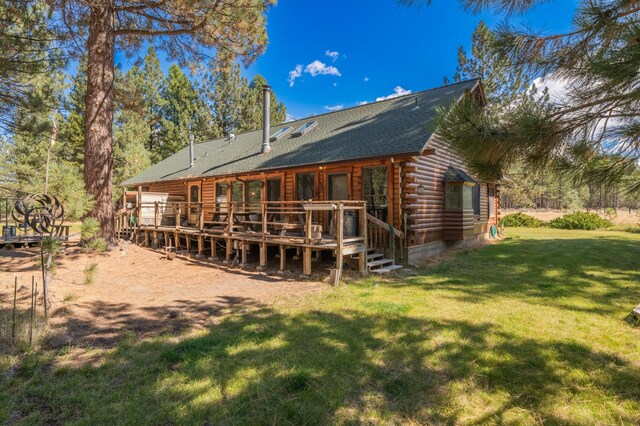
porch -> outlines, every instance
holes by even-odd
[[[248,254],[257,248],[259,255],[257,269],[265,270],[270,256],[279,258],[279,272],[286,271],[287,250],[294,249],[302,259],[302,275],[311,275],[312,259],[321,257],[324,252],[329,252],[336,259],[332,279],[339,282],[344,263],[348,263],[365,276],[369,272],[382,273],[401,268],[395,261],[403,258],[405,239],[403,233],[367,212],[366,201],[343,200],[335,201],[312,201],[208,202],[192,202],[163,200],[148,202],[144,193],[129,192],[135,195],[135,202],[128,201],[115,215],[115,234],[121,238],[130,238],[137,243],[143,243],[148,246],[161,247],[214,260],[222,259],[226,264],[236,263],[243,267],[248,266]]]

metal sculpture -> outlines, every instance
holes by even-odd
[[[48,194],[31,194],[17,199],[12,214],[13,218],[17,223],[21,223],[27,225],[37,234],[42,235],[46,234],[53,235],[57,234],[64,221],[64,207],[56,197]]]

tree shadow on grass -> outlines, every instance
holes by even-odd
[[[627,311],[634,300],[640,300],[640,269],[637,262],[640,257],[640,242],[631,240],[610,238],[593,238],[589,239],[553,239],[545,240],[523,239],[510,240],[474,251],[463,253],[438,265],[421,270],[421,275],[391,281],[392,286],[417,286],[429,291],[449,290],[455,299],[466,302],[478,303],[504,296],[566,309],[601,314],[609,314]]]
[[[636,423],[640,421],[640,367],[614,355],[600,353],[580,344],[561,341],[538,341],[507,333],[490,323],[450,320],[431,320],[348,309],[333,313],[317,310],[285,315],[264,306],[241,315],[229,316],[199,335],[179,342],[156,338],[138,343],[125,339],[112,351],[104,353],[98,367],[63,368],[45,376],[27,360],[14,379],[5,379],[0,390],[12,390],[10,416],[22,422],[107,424],[125,422],[133,424],[313,424],[340,423],[474,423],[547,421],[570,424],[585,420],[571,415],[586,412],[595,422],[606,423],[610,421]],[[17,379],[30,386],[17,386]]]

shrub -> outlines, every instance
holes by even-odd
[[[535,228],[544,226],[545,224],[543,221],[532,216],[525,214],[521,212],[505,215],[500,222],[506,227],[524,227]]]
[[[87,217],[82,221],[81,232],[81,240],[84,241],[91,239],[95,235],[99,228],[100,224],[96,218],[92,217]]]
[[[90,251],[94,251],[100,253],[105,253],[108,249],[109,248],[108,244],[104,238],[95,238],[84,245],[85,250]]]
[[[552,220],[549,224],[552,228],[563,229],[569,229],[592,230],[611,227],[613,224],[608,220],[601,217],[597,213],[578,212],[567,214],[559,218]]]
[[[92,264],[88,266],[83,270],[84,278],[84,283],[85,285],[89,285],[93,283],[95,275],[97,272],[98,268],[98,264],[96,263],[92,263]]]

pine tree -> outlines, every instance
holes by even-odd
[[[263,127],[263,104],[262,100],[263,94],[263,87],[268,84],[265,78],[259,74],[256,74],[249,85],[249,93],[247,98],[244,103],[243,120],[242,126],[244,130],[255,130]],[[272,91],[270,101],[270,107],[271,117],[270,124],[275,125],[283,123],[286,119],[286,108],[283,103],[278,101],[276,94]]]
[[[572,29],[567,33],[542,36],[524,31],[506,23],[497,32],[496,46],[513,66],[525,67],[527,72],[567,83],[561,101],[550,101],[546,97],[526,99],[503,111],[483,108],[469,97],[447,111],[440,111],[439,132],[445,135],[461,155],[474,165],[477,172],[489,178],[498,178],[509,165],[519,160],[538,168],[554,168],[570,174],[576,179],[605,187],[619,183],[622,177],[634,173],[640,160],[640,106],[637,93],[638,72],[640,61],[637,49],[640,32],[640,9],[636,0],[585,1],[577,9]],[[510,15],[523,12],[539,4],[545,0],[463,0],[464,6],[473,11],[491,8]],[[640,179],[630,186],[632,191],[640,192]],[[410,0],[400,0],[404,3],[418,3]]]
[[[194,122],[197,110],[196,106],[198,101],[193,85],[177,64],[173,64],[169,70],[168,80],[165,92],[163,96],[166,102],[163,109],[162,128],[161,137],[162,143],[156,152],[161,158],[165,158],[171,155],[188,144],[188,139],[191,126]]]
[[[149,139],[147,144],[147,148],[155,157],[161,143],[161,134],[163,109],[166,102],[162,94],[166,92],[166,86],[167,82],[164,74],[161,69],[159,60],[153,46],[150,46],[143,60],[142,77],[141,81],[142,97],[144,102],[145,110],[144,115],[150,129]]]
[[[54,152],[58,158],[63,158],[75,164],[81,170],[83,166],[84,158],[85,107],[86,83],[86,60],[82,59],[79,63],[76,70],[76,74],[71,78],[71,87],[64,103],[67,113],[66,117],[58,121],[58,138]]]
[[[232,133],[237,133],[245,130],[243,123],[243,112],[245,103],[249,102],[249,92],[247,80],[240,75],[240,67],[237,63],[231,69],[226,69],[218,68],[211,64],[204,80],[204,88],[206,99],[206,103],[212,111],[214,125],[220,132],[219,137],[226,136]]]
[[[100,229],[95,238],[105,238],[109,243],[113,241],[112,177],[115,65],[114,61],[116,46],[130,54],[144,43],[155,38],[161,39],[163,48],[174,58],[183,63],[202,57],[204,48],[214,49],[221,64],[228,63],[228,57],[242,57],[245,62],[251,62],[264,50],[267,40],[265,25],[267,8],[276,0],[248,0],[240,2],[192,1],[171,0],[163,1],[96,0],[89,2],[81,0],[51,0],[46,3],[53,9],[48,22],[51,29],[62,38],[70,40],[67,51],[79,57],[85,52],[87,56],[87,79],[84,171],[87,189],[95,197],[96,205],[91,215],[100,221]],[[163,142],[163,146],[172,144],[176,141]],[[178,134],[178,128],[169,131]]]
[[[470,79],[478,78],[482,80],[485,96],[489,105],[503,106],[508,105],[515,101],[522,92],[530,86],[531,77],[525,74],[522,68],[514,66],[506,55],[497,48],[497,41],[495,33],[481,20],[472,34],[472,45],[470,55],[465,52],[461,45],[458,49],[458,65],[453,80],[457,82]]]

